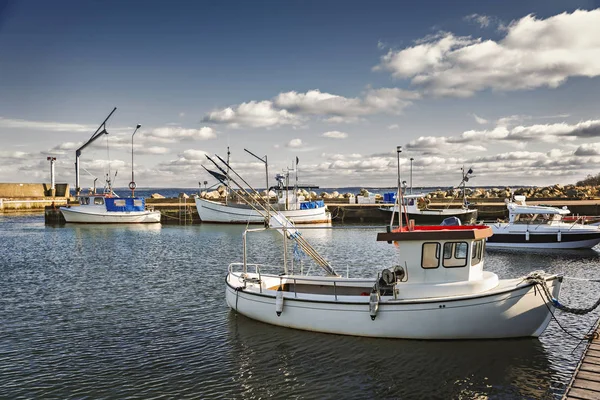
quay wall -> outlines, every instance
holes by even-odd
[[[52,196],[50,188],[50,184],[42,183],[0,183],[0,198],[8,199],[27,198],[33,199],[42,197],[69,197],[69,184],[63,183],[59,183],[55,184],[55,194]]]
[[[69,184],[61,183],[55,185],[54,194],[50,188],[50,184],[42,183],[0,183],[0,212],[4,213],[28,211],[39,212],[43,210],[47,206],[54,206],[56,207],[67,204],[69,196]]]

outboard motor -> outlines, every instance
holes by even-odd
[[[459,218],[455,216],[451,216],[451,217],[446,218],[442,221],[440,225],[443,226],[460,226],[461,224],[461,222]]]

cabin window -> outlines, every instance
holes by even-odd
[[[467,261],[468,245],[466,242],[448,242],[444,244],[444,258],[443,263],[444,267],[463,267],[467,265]]]
[[[140,199],[134,199],[134,206],[139,207],[143,206],[143,201]]]
[[[472,254],[472,258],[471,265],[475,265],[479,263],[481,261],[482,257],[484,242],[483,240],[478,240],[473,243]]]
[[[422,268],[430,269],[431,268],[438,268],[439,264],[440,250],[440,243],[424,243],[422,247]]]
[[[117,199],[114,201],[114,205],[120,207],[124,207],[126,204],[125,199]]]
[[[97,205],[103,205],[104,203],[104,199],[100,197],[95,197],[94,200],[94,204]]]
[[[80,198],[80,203],[81,205],[85,205],[90,204],[90,200],[89,197],[84,197]]]

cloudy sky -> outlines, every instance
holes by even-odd
[[[118,171],[116,186],[125,187],[131,178],[131,137],[137,123],[143,126],[134,136],[135,177],[138,187],[197,187],[198,181],[211,180],[200,165],[209,165],[204,154],[224,155],[230,146],[232,164],[251,184],[264,187],[264,168],[243,149],[268,156],[271,175],[291,167],[298,156],[300,181],[327,187],[396,185],[396,146],[402,146],[401,169],[404,180],[408,180],[412,157],[414,186],[451,186],[459,183],[461,166],[475,169],[474,185],[540,185],[572,183],[600,170],[600,3],[596,1],[373,1],[184,1],[0,0],[0,182],[48,182],[49,174],[48,156],[56,157],[57,182],[75,183],[75,150],[87,141],[114,107],[118,107],[106,126],[108,133],[81,153],[81,187],[91,187],[94,178]]]

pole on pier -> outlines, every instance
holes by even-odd
[[[50,194],[51,197],[55,197],[56,192],[55,185],[55,165],[56,157],[47,156],[47,160],[50,161],[50,177],[51,181]]]

